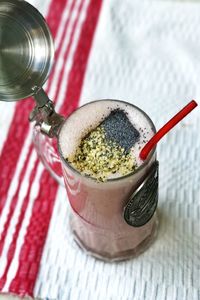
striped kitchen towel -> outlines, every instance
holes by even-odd
[[[107,263],[99,261],[87,255],[78,248],[74,242],[68,226],[70,211],[65,189],[57,184],[45,169],[39,160],[32,144],[32,128],[28,122],[28,116],[34,104],[30,98],[16,104],[0,102],[0,292],[60,300],[200,300],[200,170],[200,114],[198,108],[165,137],[158,147],[158,158],[160,162],[159,227],[158,239],[146,252],[134,260],[118,263]],[[158,128],[189,101],[193,98],[199,102],[200,96],[199,82],[200,74],[200,32],[199,28],[200,12],[200,1],[128,0],[42,0],[29,1],[44,14],[51,30],[55,44],[55,62],[49,79],[44,87],[50,97],[56,104],[56,109],[66,117],[78,106],[95,99],[109,98],[126,100],[140,107],[147,112]]]

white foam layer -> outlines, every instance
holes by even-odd
[[[125,111],[129,119],[133,125],[140,133],[140,138],[135,144],[132,148],[132,153],[136,160],[138,166],[142,164],[142,162],[139,157],[139,153],[141,149],[154,134],[153,124],[152,124],[147,116],[137,108],[125,102],[118,101],[112,100],[101,100],[99,101],[91,102],[83,106],[74,112],[65,122],[61,129],[59,139],[59,143],[62,154],[64,158],[66,158],[74,154],[77,148],[80,143],[81,139],[93,129],[94,129],[102,122],[104,118],[108,116],[112,110],[117,109],[121,109]]]

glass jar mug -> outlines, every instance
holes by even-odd
[[[156,235],[157,229],[157,219],[156,210],[158,198],[158,163],[156,159],[156,147],[152,150],[145,161],[134,171],[127,175],[113,178],[109,178],[103,182],[98,181],[90,176],[81,173],[76,169],[66,160],[68,152],[75,147],[82,136],[89,128],[95,128],[96,124],[96,119],[102,119],[101,105],[109,107],[124,105],[137,122],[145,120],[154,135],[156,130],[154,125],[149,117],[140,109],[132,104],[117,100],[97,100],[84,105],[71,114],[67,119],[62,122],[56,139],[50,139],[41,134],[36,125],[34,135],[34,143],[38,153],[44,164],[50,171],[53,176],[62,184],[63,178],[71,208],[70,226],[75,240],[82,249],[94,256],[98,258],[110,261],[127,259],[136,256],[142,252],[149,246]],[[55,141],[57,144],[58,153],[55,152]]]

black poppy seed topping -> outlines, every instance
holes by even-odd
[[[108,117],[105,118],[101,125],[104,128],[105,132],[106,139],[110,140],[117,143],[118,144],[123,148],[124,148],[126,152],[129,152],[135,143],[139,140],[140,134],[138,130],[136,130],[124,111],[120,109],[116,109],[112,111],[111,112]]]

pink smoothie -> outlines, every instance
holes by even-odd
[[[142,146],[153,136],[155,129],[153,124],[146,114],[137,108],[125,102],[110,100],[101,100],[84,105],[73,113],[65,122],[61,129],[59,137],[59,146],[62,159],[63,172],[68,196],[73,212],[71,218],[71,228],[76,240],[81,247],[95,256],[107,260],[119,260],[128,258],[137,255],[147,247],[155,234],[157,220],[155,215],[144,225],[140,227],[134,227],[127,224],[123,216],[124,208],[132,194],[142,182],[156,158],[155,150],[152,152],[146,162],[141,161],[139,157],[139,153]],[[65,161],[66,158],[72,155],[76,150],[82,138],[93,129],[95,129],[110,112],[115,109],[121,109],[126,112],[127,116],[133,125],[140,133],[140,138],[134,145],[130,151],[137,161],[137,170],[125,176],[118,174],[111,176],[104,182],[98,182],[93,178],[81,174]]]

